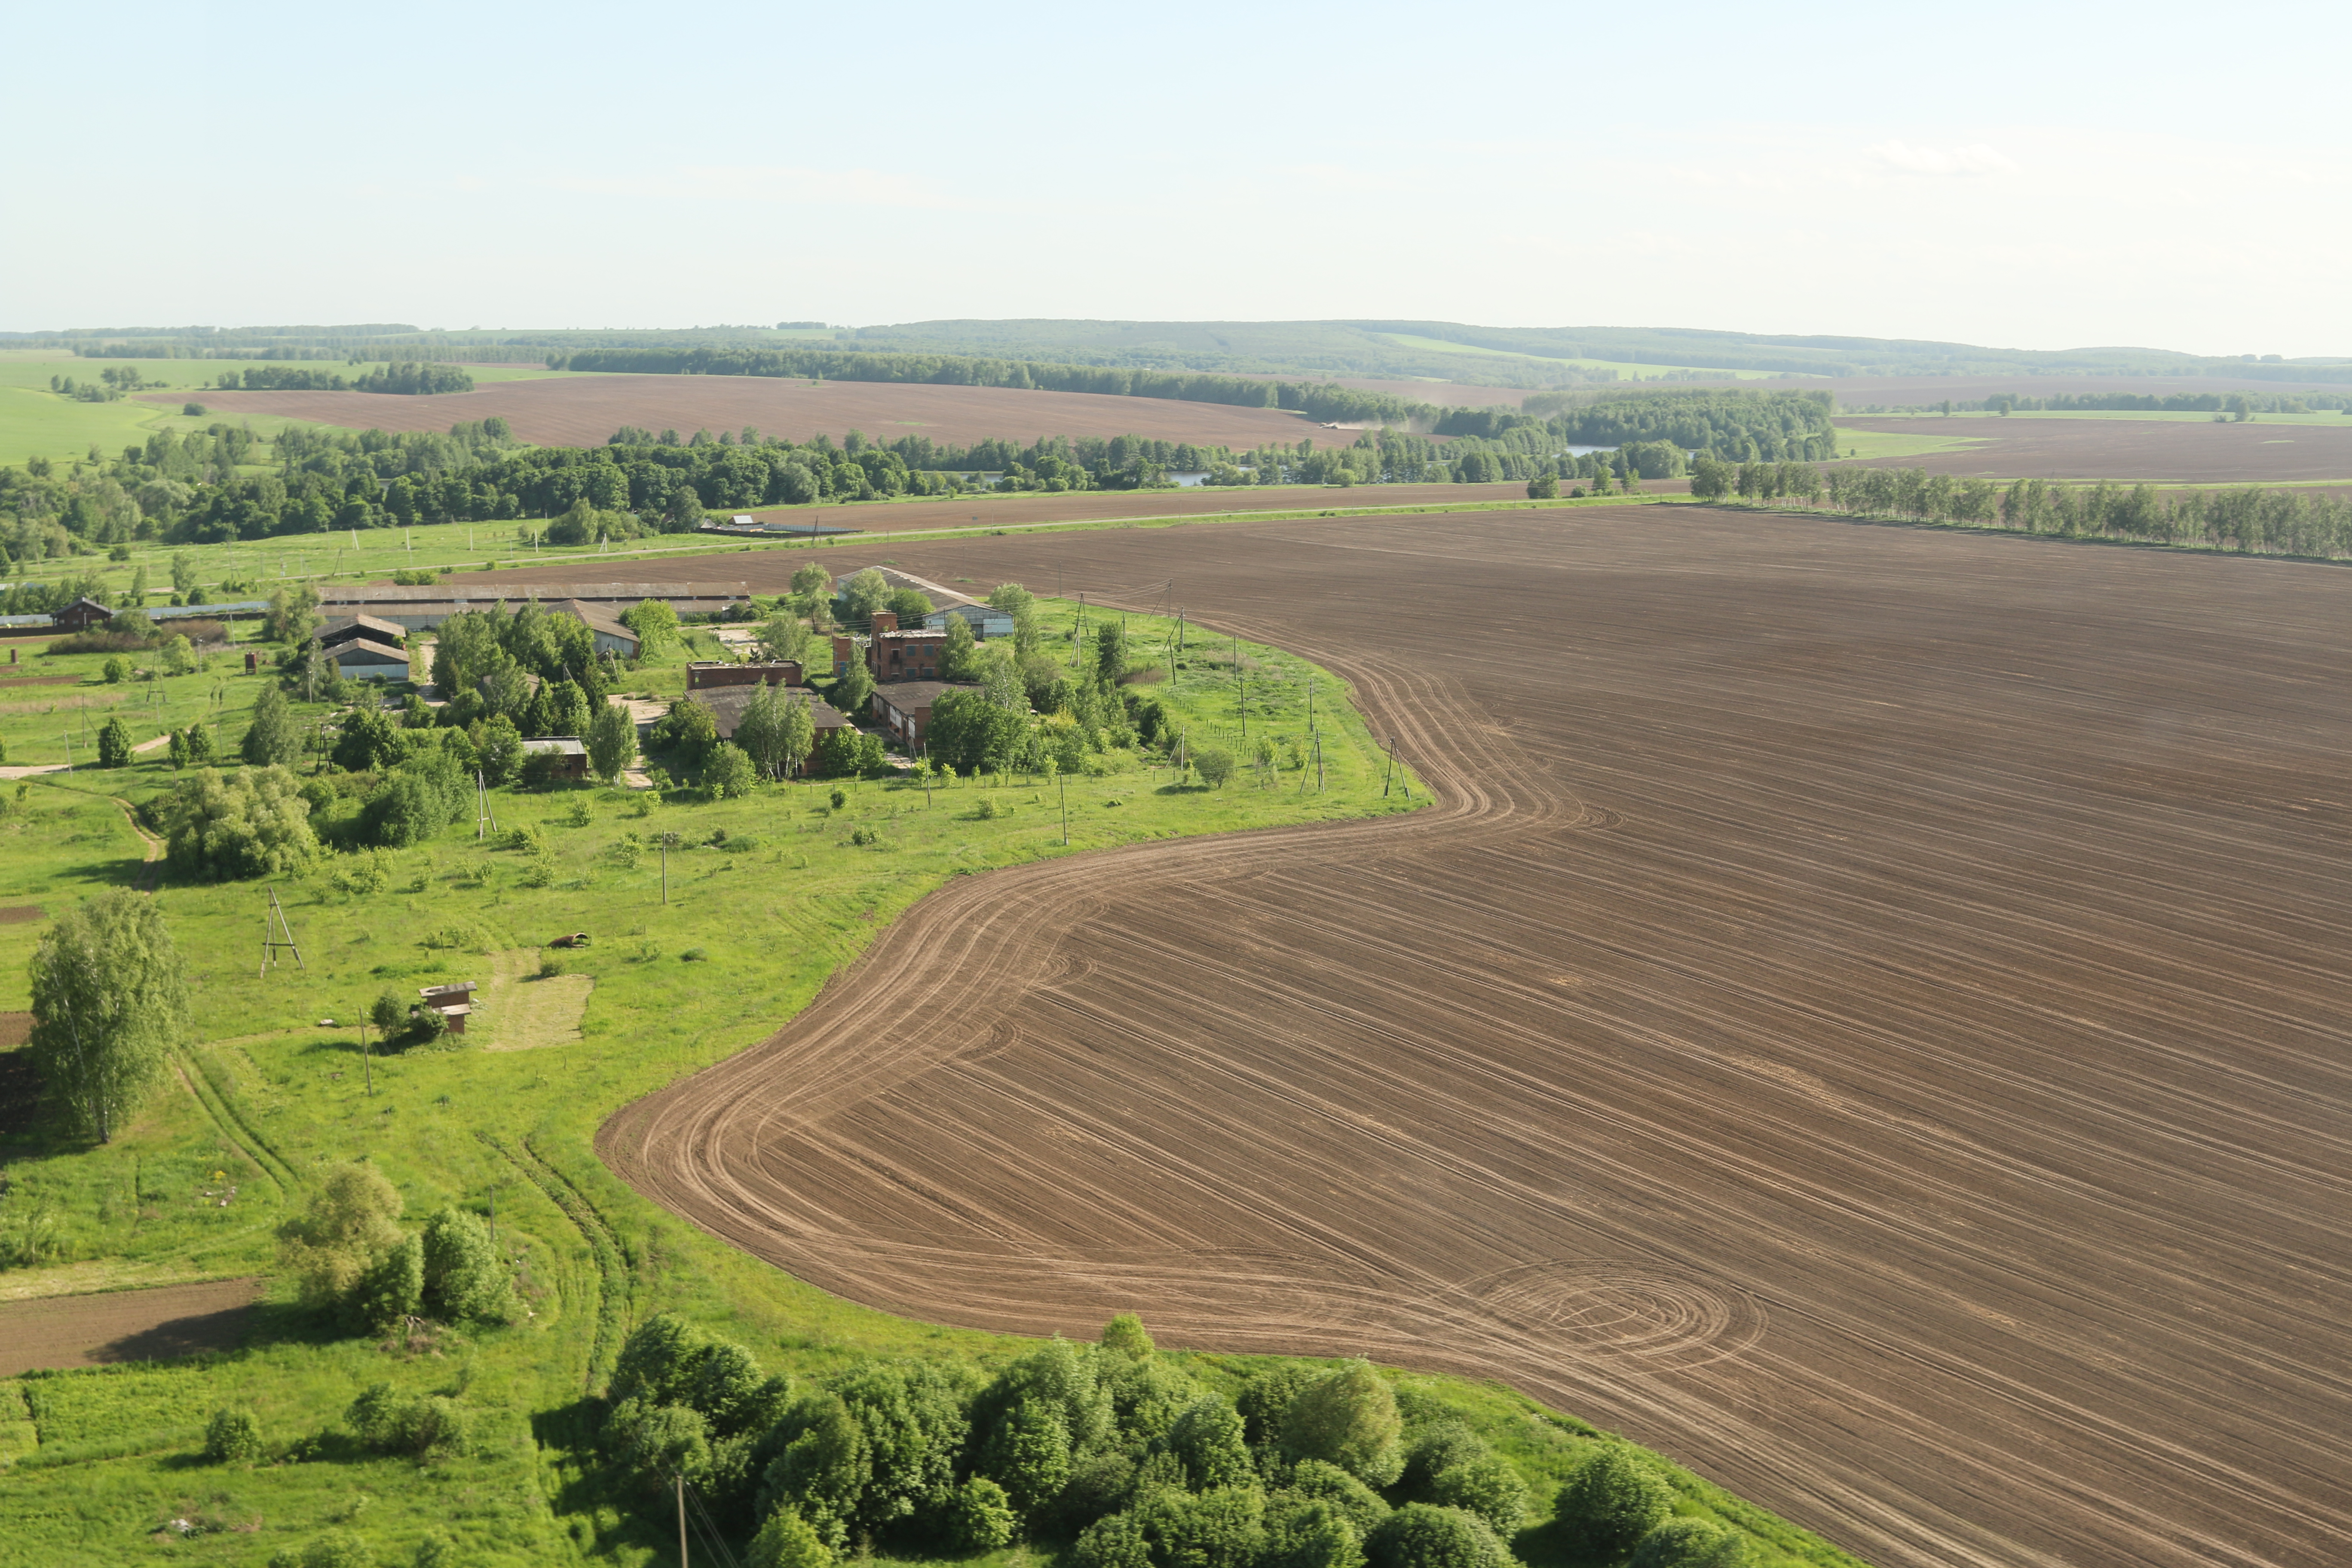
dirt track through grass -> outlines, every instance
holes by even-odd
[[[1098,603],[1175,590],[1202,623],[1287,646],[1338,668],[1441,797],[1417,817],[1154,845],[962,879],[925,900],[772,1041],[615,1117],[600,1146],[641,1190],[781,1267],[857,1300],[952,1323],[1071,1333],[1131,1306],[1176,1343],[1372,1356],[1496,1378],[1628,1433],[1883,1564],[2334,1564],[2352,1530],[2352,986],[2336,960],[2352,933],[2350,576],[2325,568],[1676,510],[1288,523],[905,546],[900,563],[937,581],[1037,579],[1056,562]]]
[[[233,1348],[240,1342],[262,1282],[248,1279],[0,1303],[0,1378],[38,1368],[67,1368],[155,1359]]]

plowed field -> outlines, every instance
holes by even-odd
[[[1417,817],[1164,844],[959,879],[924,901],[770,1041],[612,1120],[603,1152],[645,1193],[777,1265],[852,1298],[933,1321],[1075,1334],[1130,1306],[1176,1343],[1370,1356],[1497,1378],[1637,1436],[1883,1564],[2342,1564],[2352,1525],[2352,929],[2351,574],[2326,568],[1676,509],[1287,522],[904,545],[899,563],[937,580],[1066,577],[1097,599],[1151,600],[1169,578],[1195,617],[1326,660],[1439,794]],[[791,568],[781,553],[715,558],[728,574]]]
[[[2352,416],[2342,426],[2135,419],[1877,419],[1856,417],[1839,420],[1846,427],[1907,435],[1969,437],[1983,443],[1952,452],[1866,461],[1854,466],[1909,468],[1968,477],[2060,479],[2217,484],[2352,479]]]
[[[1241,448],[1313,438],[1318,445],[1347,445],[1358,432],[1328,430],[1280,410],[1100,395],[937,385],[804,381],[737,376],[587,375],[487,384],[470,393],[414,396],[352,392],[212,392],[203,398],[215,416],[268,415],[350,427],[443,432],[457,422],[503,416],[522,441],[544,445],[602,446],[620,426],[717,432],[751,426],[767,436],[803,442],[823,432],[838,440],[854,427],[880,442],[919,434],[943,445],[961,447],[1000,437],[1025,444],[1044,436],[1114,437],[1121,434]],[[184,402],[184,393],[150,401]]]

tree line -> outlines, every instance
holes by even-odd
[[[2150,484],[2072,484],[2038,479],[2018,479],[2004,487],[1987,479],[1928,473],[1922,469],[1840,468],[1822,470],[1802,462],[1725,464],[1703,456],[1693,468],[1692,493],[1697,499],[1823,504],[1850,515],[1979,527],[2071,538],[2095,538],[2251,553],[2352,560],[2352,504],[2326,494],[2283,488],[2249,487],[2224,490],[2164,491]]]
[[[1433,422],[1440,411],[1429,403],[1318,382],[1286,382],[1253,377],[944,354],[866,353],[824,348],[767,349],[697,347],[590,349],[546,355],[548,368],[605,373],[738,375],[879,383],[907,383],[1050,390],[1293,410],[1324,421],[1380,420],[1400,426]]]
[[[353,390],[384,394],[420,395],[471,391],[475,384],[472,375],[459,366],[404,359],[369,371],[353,380],[330,370],[286,365],[263,365],[219,371],[213,383],[220,390]]]

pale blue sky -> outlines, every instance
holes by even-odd
[[[941,317],[1430,318],[1507,325],[1634,324],[1939,338],[2036,348],[2123,342],[2214,353],[2352,353],[2352,138],[2342,109],[2352,9],[2329,5],[1562,5],[822,6],[129,5],[11,8],[0,175],[0,328],[406,320],[428,326],[657,326],[804,319],[858,324]]]

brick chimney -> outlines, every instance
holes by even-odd
[[[871,630],[877,634],[898,630],[898,617],[896,612],[883,611],[876,611],[872,617]]]

